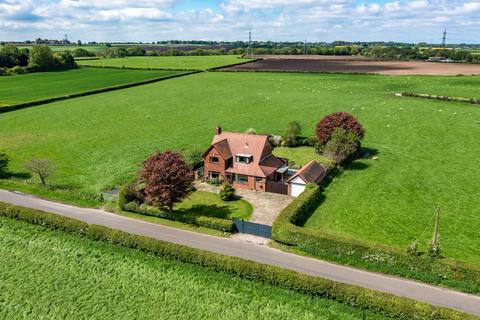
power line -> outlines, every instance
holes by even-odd
[[[447,35],[447,31],[445,27],[442,38],[442,46],[445,50]]]

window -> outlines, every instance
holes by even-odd
[[[219,179],[220,177],[220,173],[218,172],[209,171],[209,179]]]
[[[210,159],[210,163],[219,163],[219,158],[214,156],[211,156]]]
[[[236,174],[235,177],[235,181],[240,184],[247,184],[248,182],[248,176],[244,175],[242,175]]]
[[[258,182],[262,182],[263,180],[263,178],[259,177],[255,177],[255,181]]]
[[[236,162],[239,163],[243,163],[248,164],[252,162],[253,161],[253,157],[249,155],[236,155]]]

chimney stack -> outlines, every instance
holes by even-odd
[[[216,127],[215,133],[216,135],[220,135],[222,133],[222,129],[220,125]]]

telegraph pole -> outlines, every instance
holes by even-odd
[[[305,38],[304,45],[304,55],[308,55],[307,38],[306,40]]]

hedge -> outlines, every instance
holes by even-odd
[[[455,97],[436,95],[426,94],[416,93],[406,92],[402,92],[404,93],[396,94],[398,96],[417,97],[418,98],[430,99],[447,101],[451,101],[467,103],[474,104],[480,104],[480,99],[474,98],[469,98]]]
[[[219,218],[202,215],[198,215],[194,213],[170,212],[165,210],[161,210],[150,206],[143,205],[139,206],[136,202],[129,202],[123,206],[123,210],[144,215],[157,217],[175,221],[177,221],[197,226],[205,227],[225,232],[235,232],[235,225],[233,220]]]
[[[55,102],[69,99],[92,95],[102,93],[124,89],[139,86],[157,82],[165,80],[184,76],[189,75],[201,72],[199,71],[193,71],[189,72],[163,77],[142,81],[116,86],[93,90],[79,93],[61,96],[51,98],[47,99],[38,100],[14,105],[0,106],[0,113],[3,113],[22,109],[26,108]]]
[[[466,292],[476,294],[480,294],[480,269],[476,266],[449,259],[435,259],[428,256],[413,256],[395,248],[379,245],[369,244],[348,238],[308,229],[301,227],[320,204],[323,200],[323,193],[324,186],[311,186],[284,209],[274,222],[272,232],[273,240],[295,248],[310,255],[321,258],[371,270],[420,280],[426,282],[454,288]]]
[[[475,319],[474,316],[441,307],[433,306],[423,302],[397,296],[307,275],[273,266],[264,265],[259,263],[234,257],[227,256],[132,234],[98,225],[92,225],[69,218],[37,210],[0,203],[0,217],[5,217],[72,233],[96,240],[141,250],[152,253],[163,258],[172,259],[201,266],[213,271],[225,273],[310,295],[334,300],[364,310],[371,310],[396,319]]]

